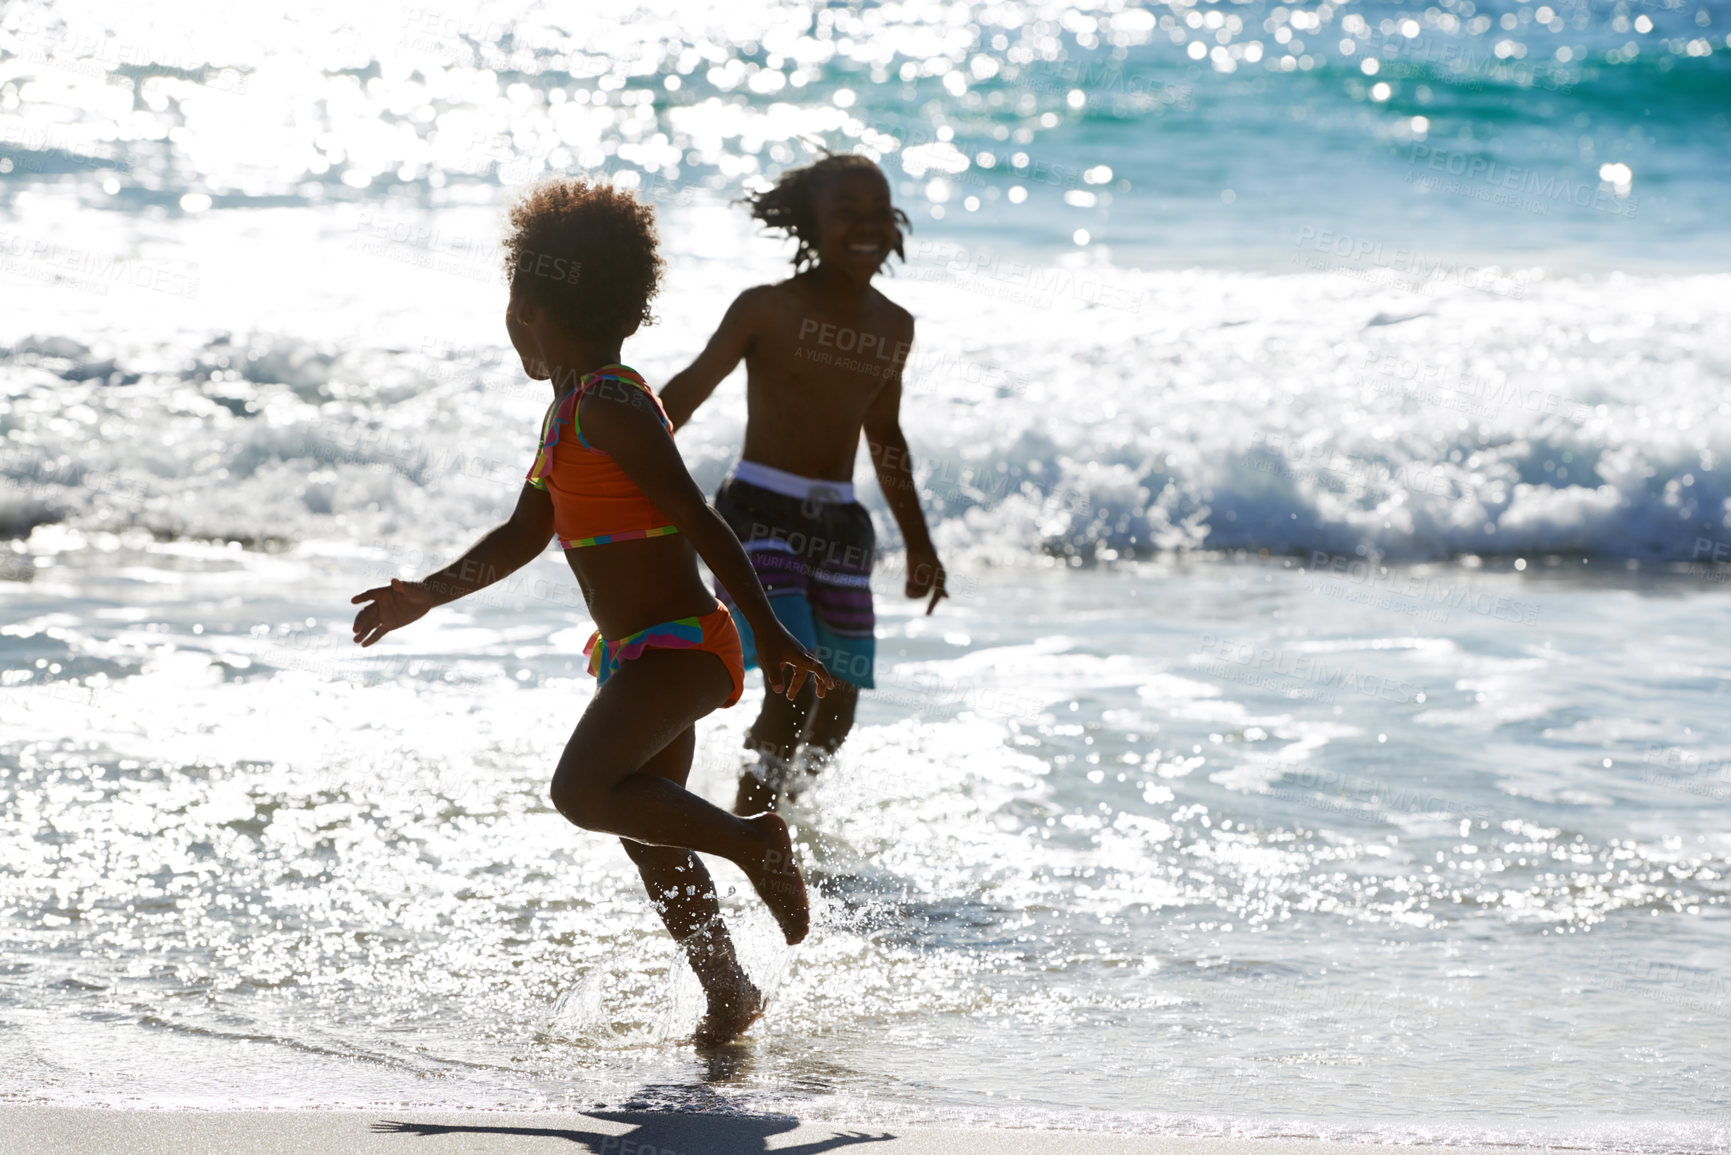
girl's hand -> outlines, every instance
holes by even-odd
[[[353,627],[354,641],[366,648],[393,630],[401,628],[422,617],[433,606],[432,597],[419,582],[406,582],[393,578],[389,586],[370,589],[351,599],[351,604],[370,603],[358,612]]]
[[[771,636],[757,635],[758,662],[771,689],[793,701],[809,674],[816,689],[817,696],[821,698],[835,685],[834,680],[822,663],[779,624]],[[790,667],[792,671],[791,679],[786,673]]]

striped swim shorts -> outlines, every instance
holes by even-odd
[[[869,512],[854,500],[825,500],[830,496],[851,496],[850,490],[814,482],[804,496],[796,496],[731,476],[718,489],[714,505],[739,538],[779,621],[823,662],[833,676],[861,688],[872,688],[875,657],[874,614],[869,579],[875,555],[875,533]],[[748,666],[755,663],[755,643],[750,629],[727,592],[717,584],[717,594],[733,613]]]

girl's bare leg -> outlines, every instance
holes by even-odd
[[[708,1008],[695,1033],[698,1045],[724,1043],[738,1036],[763,1014],[764,1000],[739,963],[731,938],[722,918],[713,881],[697,856],[690,851],[667,847],[649,846],[623,838],[621,844],[638,868],[649,895],[671,936],[679,943],[706,993]],[[684,787],[689,773],[695,742],[694,728],[689,727],[638,772],[658,774]]]
[[[622,666],[598,691],[575,729],[555,772],[551,792],[553,805],[574,824],[649,846],[716,854],[738,864],[771,911],[790,944],[803,940],[809,929],[809,905],[785,822],[774,813],[738,818],[686,790],[680,782],[647,769],[655,757],[689,731],[693,722],[724,703],[733,686],[725,668],[714,655],[700,651],[651,650]]]
[[[739,963],[732,939],[721,916],[713,883],[697,856],[688,851],[643,845],[622,839],[628,855],[632,857],[669,933],[676,939],[705,992],[708,1007],[694,1034],[698,1045],[725,1043],[741,1034],[764,1013],[764,998]]]

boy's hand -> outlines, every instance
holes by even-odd
[[[929,547],[922,548],[909,548],[907,555],[908,575],[905,587],[906,597],[914,599],[930,594],[930,600],[926,613],[929,617],[940,599],[948,596],[945,586],[945,571],[934,550]]]
[[[393,578],[389,586],[370,589],[351,599],[351,604],[369,603],[358,612],[353,627],[354,641],[366,648],[393,630],[403,627],[422,617],[433,606],[432,597],[419,582],[406,582]]]
[[[756,639],[758,662],[772,691],[794,700],[809,674],[820,699],[834,686],[834,680],[822,663],[786,630],[778,628],[771,639],[759,633]],[[788,667],[792,669],[791,679],[787,673]]]

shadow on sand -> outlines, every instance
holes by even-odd
[[[584,1146],[594,1155],[620,1155],[624,1151],[653,1155],[758,1155],[769,1151],[768,1137],[795,1130],[800,1122],[792,1116],[762,1116],[752,1117],[636,1112],[585,1112],[586,1117],[631,1125],[634,1129],[624,1134],[546,1127],[463,1125],[403,1122],[380,1122],[373,1125],[373,1133],[426,1136],[477,1135],[567,1140]],[[775,1148],[776,1155],[811,1155],[857,1144],[894,1140],[890,1133],[838,1132],[810,1143]]]

